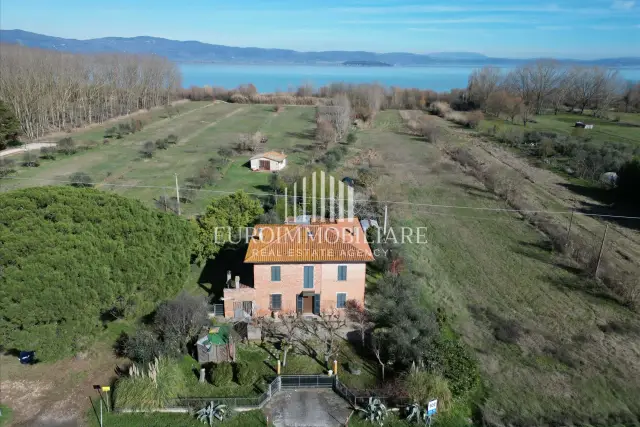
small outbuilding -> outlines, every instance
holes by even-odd
[[[235,361],[236,355],[236,351],[231,328],[227,325],[211,328],[197,340],[196,345],[198,362],[201,364],[211,362],[217,363],[225,361]]]
[[[283,152],[270,151],[269,152],[263,153],[253,156],[250,160],[250,164],[251,170],[256,171],[280,171],[286,167],[286,159],[287,157]]]
[[[574,127],[588,129],[593,129],[594,125],[592,124],[587,124],[583,122],[579,121],[575,123]]]

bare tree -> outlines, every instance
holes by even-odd
[[[286,366],[288,351],[292,349],[297,337],[296,333],[300,328],[302,319],[293,312],[288,312],[286,313],[281,313],[277,316],[281,324],[276,326],[278,326],[281,349],[283,356],[282,367]]]
[[[371,349],[379,364],[380,364],[381,370],[382,381],[384,382],[385,378],[385,364],[383,360],[383,354],[384,340],[379,335],[380,332],[371,335],[370,342]]]
[[[101,123],[111,118],[155,107],[169,104],[180,85],[180,75],[176,65],[161,57],[118,54],[81,55],[3,44],[0,50],[0,98],[10,106],[21,124],[22,133],[26,138],[33,139],[51,132],[63,131],[93,123]]]
[[[349,99],[346,94],[342,93],[332,98],[331,105],[323,106],[318,106],[317,111],[317,120],[325,120],[331,124],[336,132],[336,141],[341,141],[346,137],[351,125],[351,105]]]
[[[305,324],[307,331],[314,335],[324,343],[324,359],[328,369],[330,366],[330,360],[335,359],[339,350],[338,344],[339,340],[337,332],[346,325],[346,320],[342,313],[336,309],[325,310],[320,313],[319,317],[316,321]]]
[[[208,307],[205,299],[182,292],[173,300],[165,302],[158,307],[154,321],[155,326],[166,342],[175,342],[183,352],[187,353],[187,345],[209,321],[208,316]]]
[[[486,111],[486,103],[491,93],[497,90],[503,78],[500,69],[495,67],[487,66],[480,69],[475,69],[469,78],[468,91],[470,99],[477,103],[481,107],[483,111]]]
[[[320,117],[317,121],[317,125],[316,132],[315,136],[317,141],[326,149],[332,144],[336,142],[337,134],[332,124],[327,120]]]
[[[346,303],[346,313],[347,317],[356,327],[361,337],[361,344],[363,348],[365,345],[365,341],[366,333],[373,325],[369,311],[365,308],[363,304],[356,300],[348,300]]]

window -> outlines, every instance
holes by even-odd
[[[271,310],[281,310],[282,304],[282,295],[280,294],[271,294],[271,298],[270,305]]]
[[[314,286],[314,267],[312,266],[304,266],[304,274],[303,287],[307,289],[312,289]]]
[[[345,308],[346,306],[346,302],[347,294],[345,293],[337,293],[337,300],[336,307],[339,308]]]
[[[272,266],[271,269],[271,281],[273,282],[277,282],[281,281],[281,267],[279,266]]]
[[[339,265],[338,268],[338,276],[337,280],[340,281],[346,281],[347,279],[347,266],[345,265]]]

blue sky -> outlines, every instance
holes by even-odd
[[[640,56],[640,0],[522,0],[516,1],[494,0],[433,1],[417,0],[239,0],[224,2],[213,0],[55,0],[0,0],[0,29],[20,29],[61,37],[82,39],[110,36],[126,37],[144,35],[238,46],[274,47],[301,50],[364,50],[380,52],[402,51],[421,53],[449,51],[472,51],[494,56],[525,57],[549,56],[583,58],[626,56]]]

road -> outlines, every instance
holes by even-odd
[[[28,151],[37,150],[48,147],[53,147],[57,145],[56,143],[47,143],[43,142],[41,143],[32,143],[26,144],[20,147],[7,149],[0,151],[0,157],[8,156],[13,154],[22,153]]]

